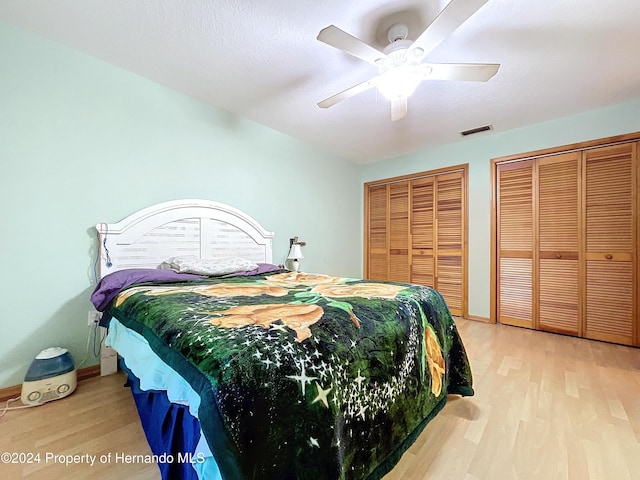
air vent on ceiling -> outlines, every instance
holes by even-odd
[[[460,132],[461,136],[466,136],[492,130],[493,129],[492,125],[486,125],[482,126]]]

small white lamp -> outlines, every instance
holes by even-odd
[[[292,270],[295,272],[299,272],[300,264],[298,260],[304,258],[301,249],[301,244],[296,242],[292,242],[289,254],[287,258],[292,261]]]

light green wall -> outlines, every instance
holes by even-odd
[[[84,359],[90,294],[93,287],[93,267],[96,245],[93,226],[98,222],[114,222],[139,209],[161,201],[183,198],[203,198],[223,202],[245,211],[276,234],[274,242],[274,262],[282,263],[288,248],[288,238],[295,235],[308,242],[302,266],[306,270],[358,277],[361,271],[361,258],[342,247],[346,244],[360,248],[360,169],[351,163],[322,152],[282,134],[208,106],[142,78],[7,25],[0,23],[0,154],[2,186],[0,190],[0,250],[2,257],[0,316],[0,388],[21,383],[30,361],[43,348],[57,345],[69,348],[77,363]],[[85,366],[96,363],[92,357]]]
[[[424,150],[413,154],[365,166],[362,170],[362,183],[464,163],[469,163],[469,314],[488,318],[490,310],[490,224],[491,206],[490,183],[490,162],[492,158],[612,136],[640,131],[640,99],[633,101],[547,122],[524,128],[467,139],[458,143]]]

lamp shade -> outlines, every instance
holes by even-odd
[[[304,258],[303,254],[302,253],[301,248],[299,244],[294,243],[291,247],[289,254],[287,258],[290,259],[299,259]]]

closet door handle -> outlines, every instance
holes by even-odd
[[[557,252],[555,255],[555,256],[557,259],[561,259],[562,258],[562,254]]]
[[[613,255],[609,254],[606,254],[605,257],[608,261],[609,260],[613,259]]]

